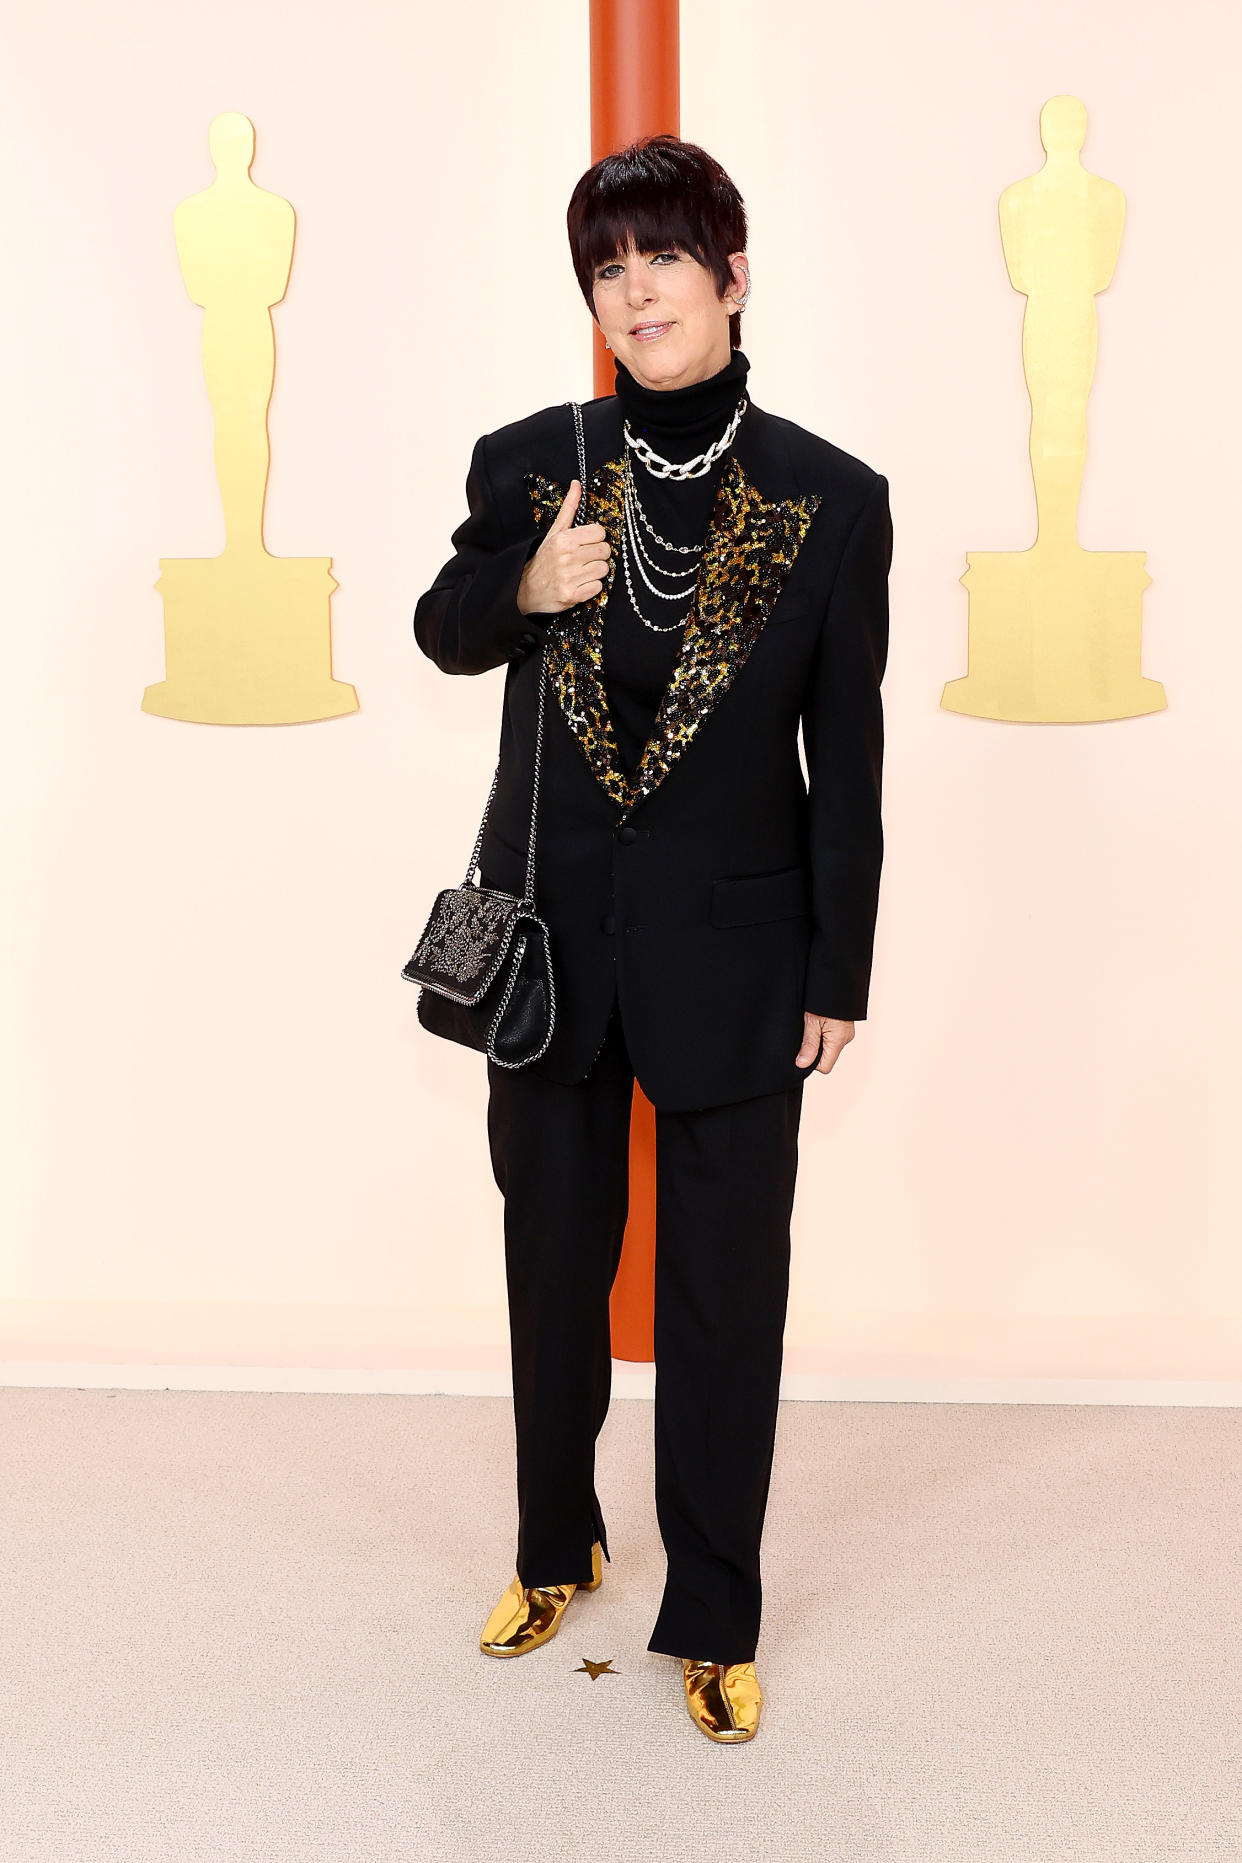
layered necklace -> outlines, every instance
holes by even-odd
[[[631,433],[628,418],[623,425],[627,449],[623,478],[624,490],[622,548],[622,566],[631,605],[640,622],[655,633],[673,632],[685,625],[697,598],[704,545],[676,545],[663,538],[655,529],[642,507],[632,457],[635,453],[648,473],[654,478],[684,480],[705,476],[731,445],[748,403],[743,393],[724,432],[702,452],[683,462],[670,462],[655,451],[646,440]],[[634,564],[651,594],[667,602],[690,598],[685,612],[672,623],[659,624],[644,614],[638,602],[630,565]],[[657,563],[651,555],[638,526],[656,545],[677,556],[698,559],[683,569]],[[658,588],[647,568],[675,583],[694,577],[691,588]]]

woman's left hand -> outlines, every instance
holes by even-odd
[[[854,1022],[804,1012],[804,1032],[802,1044],[795,1058],[795,1064],[800,1067],[809,1067],[819,1049],[822,1030],[823,1051],[818,1064],[812,1071],[829,1073],[843,1049],[854,1037]]]

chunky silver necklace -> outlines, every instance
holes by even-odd
[[[631,458],[627,451],[624,472],[622,566],[631,605],[640,622],[653,632],[664,633],[683,628],[697,600],[703,545],[676,545],[660,536],[643,510]],[[743,393],[725,430],[705,451],[684,462],[668,461],[643,438],[632,434],[627,420],[623,425],[627,448],[637,455],[651,476],[680,481],[704,476],[731,445],[748,403]],[[689,595],[689,606],[677,621],[661,626],[647,617],[639,606],[631,572],[631,561],[635,564],[644,583],[655,597],[671,602]],[[671,568],[657,563],[648,550],[638,529],[639,523],[656,544],[671,553],[700,559],[687,568]],[[657,587],[647,572],[644,562],[657,574],[676,582],[692,576],[696,579],[691,589],[665,590]]]

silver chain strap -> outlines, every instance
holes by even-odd
[[[533,912],[535,905],[535,856],[538,800],[542,754],[547,677],[546,643],[541,652],[539,675],[540,684],[532,790],[532,799],[525,888],[522,904]],[[580,403],[568,401],[573,413],[579,464],[580,499],[573,521],[574,525],[585,522],[587,503],[586,451]],[[470,885],[479,863],[486,824],[499,779],[500,765],[498,761],[463,884]]]

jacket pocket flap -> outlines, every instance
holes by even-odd
[[[771,609],[766,626],[778,625],[786,621],[805,615],[811,607],[813,598],[812,591],[804,588],[779,596]]]
[[[712,925],[728,926],[768,921],[809,913],[811,905],[810,868],[805,864],[770,872],[721,878],[712,882],[710,917]]]

